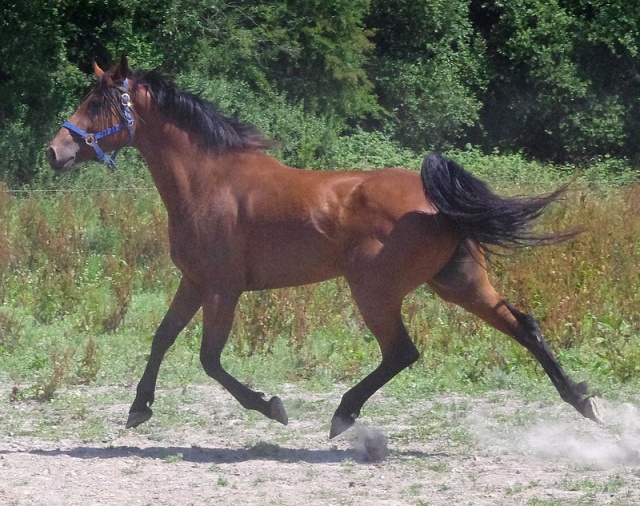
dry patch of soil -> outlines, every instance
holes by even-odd
[[[608,417],[602,426],[586,421],[562,402],[528,403],[514,398],[507,391],[481,397],[443,396],[411,404],[376,393],[367,406],[360,423],[334,440],[328,440],[329,421],[343,390],[317,393],[286,385],[280,393],[289,412],[290,424],[285,427],[243,410],[216,384],[158,391],[154,418],[137,429],[123,430],[132,390],[121,388],[73,388],[61,393],[56,401],[44,405],[29,401],[9,402],[9,390],[0,390],[0,504],[29,505],[190,505],[436,505],[554,505],[589,504],[640,505],[640,414],[635,406],[604,404]]]

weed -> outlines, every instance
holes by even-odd
[[[7,312],[1,309],[0,310],[0,354],[8,350],[10,346],[15,346],[14,338],[16,327],[16,322],[14,318]]]
[[[121,470],[122,475],[126,476],[130,476],[138,474],[141,472],[140,467],[137,465],[133,465],[135,466],[130,466],[125,468]]]
[[[177,454],[173,454],[167,455],[164,459],[165,463],[171,463],[182,462],[184,459],[184,455],[181,453],[175,453]]]
[[[277,445],[260,441],[256,443],[248,446],[247,445],[247,449],[253,454],[258,457],[264,457],[268,458],[277,456],[280,451],[280,447]]]
[[[76,350],[72,347],[67,347],[64,351],[54,350],[51,355],[51,369],[48,374],[43,374],[41,379],[35,387],[37,400],[48,401],[52,399],[56,391],[66,382],[71,364],[72,359]]]
[[[428,468],[438,473],[448,473],[451,471],[451,467],[450,463],[444,460],[442,460],[428,466],[430,467]]]
[[[353,470],[356,466],[357,465],[356,461],[351,458],[346,458],[340,463],[341,467],[345,470]]]
[[[104,332],[112,332],[116,330],[123,321],[131,305],[132,293],[133,271],[126,262],[120,261],[113,256],[108,256],[105,262],[105,273],[111,282],[111,289],[114,296],[111,304],[102,321],[102,327]]]
[[[97,342],[92,336],[87,341],[83,357],[80,361],[76,374],[77,382],[83,384],[87,384],[91,383],[95,380],[100,369],[100,359],[97,350]]]
[[[602,486],[602,492],[609,494],[618,494],[621,490],[626,484],[626,480],[620,475],[616,475],[607,482]]]
[[[423,484],[421,483],[415,483],[411,485],[410,485],[407,490],[407,494],[411,496],[415,496],[420,494],[423,488]]]
[[[569,491],[592,492],[596,489],[597,485],[592,479],[588,478],[576,480],[566,479],[562,484],[564,489]]]

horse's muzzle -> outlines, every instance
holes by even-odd
[[[73,169],[76,160],[75,153],[66,153],[60,152],[53,145],[49,145],[46,150],[46,157],[47,161],[53,170],[58,173],[62,173],[67,172]],[[67,151],[66,149],[61,151]]]

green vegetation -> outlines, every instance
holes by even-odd
[[[165,211],[147,176],[134,162],[129,175],[122,169],[114,175],[93,164],[56,183],[58,190],[23,193],[0,191],[0,370],[15,387],[11,396],[17,400],[27,398],[50,399],[65,385],[135,384],[141,374],[153,335],[177,286],[178,274],[169,260]],[[618,185],[602,184],[602,172],[610,178],[607,168],[598,167],[575,178],[565,202],[555,206],[541,220],[540,227],[556,230],[582,228],[586,231],[574,241],[551,247],[528,249],[491,257],[492,278],[506,298],[537,317],[550,343],[566,367],[580,378],[590,379],[599,392],[611,393],[622,384],[636,384],[640,375],[640,355],[635,338],[640,327],[640,271],[640,191],[630,183],[633,173],[618,172]],[[223,360],[239,378],[266,389],[285,381],[307,381],[307,387],[324,389],[338,381],[353,383],[380,360],[377,345],[352,305],[347,285],[340,280],[310,286],[245,294],[240,302],[232,335]],[[405,389],[416,383],[432,391],[514,387],[535,384],[545,393],[553,390],[540,368],[524,349],[458,308],[444,303],[424,287],[410,296],[403,305],[406,323],[424,357],[388,389]],[[516,194],[546,191],[570,178],[574,170],[550,169],[519,157],[485,156],[472,151],[449,153],[482,178],[494,173],[493,186],[502,193]],[[210,381],[200,369],[198,354],[202,321],[197,316],[178,340],[161,369],[160,384],[177,386]],[[539,175],[533,184],[530,179],[532,172]]]
[[[290,164],[307,167],[335,167],[345,138],[381,137],[419,152],[475,146],[485,152],[524,153],[531,159],[587,166],[610,157],[637,168],[640,154],[636,140],[640,119],[640,5],[623,0],[321,0],[43,0],[7,3],[0,24],[0,176],[14,187],[35,183],[47,174],[42,149],[93,82],[90,63],[95,58],[104,68],[125,52],[135,68],[162,68],[181,84],[223,104],[226,110],[258,124],[270,135],[288,144],[280,156]]]
[[[491,268],[497,285],[509,300],[538,317],[551,344],[569,370],[591,379],[600,390],[638,381],[640,354],[635,338],[639,327],[640,194],[637,188],[639,93],[637,78],[640,16],[636,4],[573,0],[455,1],[415,0],[233,1],[210,0],[48,1],[10,2],[0,23],[0,181],[0,372],[16,386],[11,398],[51,399],[65,384],[135,384],[144,365],[153,333],[163,316],[179,278],[167,254],[166,214],[138,154],[127,150],[120,157],[121,170],[111,174],[92,165],[56,180],[43,160],[43,147],[92,84],[91,60],[105,66],[121,53],[127,53],[136,68],[162,67],[182,85],[220,103],[222,109],[255,123],[286,146],[274,155],[291,165],[316,169],[370,168],[394,165],[417,168],[424,153],[437,147],[506,194],[532,194],[574,179],[565,204],[555,206],[540,224],[553,229],[584,227],[587,231],[572,243],[492,257]],[[225,359],[238,376],[266,387],[269,382],[308,380],[310,389],[360,377],[378,361],[377,345],[359,318],[343,281],[243,296]],[[404,309],[407,324],[424,357],[394,388],[405,388],[418,379],[433,390],[509,386],[547,379],[523,349],[423,288],[407,299]],[[201,323],[196,317],[169,354],[160,381],[182,385],[206,380],[197,361]],[[30,37],[13,36],[28,25]]]
[[[492,281],[509,301],[538,318],[544,334],[569,373],[609,401],[637,404],[640,381],[640,184],[640,144],[636,141],[640,115],[640,3],[619,0],[179,0],[9,0],[0,19],[0,309],[0,380],[6,386],[0,402],[0,431],[10,439],[3,466],[8,471],[18,453],[29,453],[29,477],[0,490],[0,498],[53,468],[39,472],[35,457],[67,455],[84,464],[117,457],[129,463],[117,472],[145,483],[146,459],[161,460],[168,469],[193,472],[202,467],[214,478],[206,481],[229,494],[282,484],[315,482],[337,463],[349,482],[309,490],[313,497],[341,504],[370,490],[380,468],[364,466],[355,454],[310,438],[325,434],[340,395],[379,363],[379,349],[357,312],[343,279],[304,287],[244,294],[222,362],[235,377],[259,390],[283,396],[295,430],[243,409],[206,376],[199,363],[201,315],[195,317],[168,353],[160,371],[154,418],[135,431],[152,446],[113,446],[125,433],[126,413],[150,351],[151,341],[177,286],[178,274],[169,257],[165,210],[137,152],[124,150],[115,173],[91,163],[57,179],[44,161],[44,147],[93,83],[91,60],[106,67],[123,52],[137,69],[161,68],[186,89],[198,92],[286,143],[275,156],[291,166],[327,170],[400,166],[417,169],[424,154],[437,147],[505,195],[541,193],[570,182],[566,201],[554,205],[538,224],[546,230],[585,229],[576,240],[555,246],[492,254],[489,266]],[[619,469],[605,471],[559,450],[569,464],[544,464],[522,436],[554,410],[574,433],[594,430],[595,424],[579,425],[535,360],[523,348],[423,287],[408,297],[403,308],[405,322],[423,356],[368,401],[361,420],[381,424],[389,435],[392,462],[385,469],[388,478],[375,494],[396,494],[412,504],[430,504],[434,497],[459,500],[465,492],[527,504],[628,504],[635,496],[636,440],[627,438],[623,409],[596,430],[616,437]],[[66,441],[54,450],[32,450],[35,441]],[[290,473],[295,463],[308,463],[302,480]],[[508,470],[492,483],[485,480],[494,466]],[[535,456],[533,478],[527,474],[523,456]],[[235,459],[261,465],[238,473]]]

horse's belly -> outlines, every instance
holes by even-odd
[[[342,275],[342,262],[340,248],[334,246],[325,239],[308,237],[273,237],[263,242],[260,246],[254,245],[248,254],[246,286],[248,290],[257,290],[305,285],[333,278]]]

